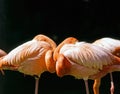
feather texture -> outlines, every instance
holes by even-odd
[[[24,43],[21,45],[17,47],[11,51],[5,56],[1,58],[0,59],[0,67],[1,69],[16,70],[25,74],[31,75],[35,75],[40,76],[41,73],[45,71],[47,71],[45,59],[45,55],[48,50],[54,51],[52,50],[55,49],[56,45],[50,38],[50,44],[48,41],[48,37],[46,40],[46,36],[42,35],[37,35],[34,39],[25,43]],[[54,43],[53,45],[51,42],[51,41]],[[54,48],[53,46],[54,44]]]
[[[60,54],[64,54],[64,56],[65,56],[72,61],[73,61],[78,64],[91,68],[102,69],[102,68],[104,65],[108,65],[112,63],[111,56],[111,54],[106,52],[106,50],[101,48],[102,47],[98,47],[98,46],[87,43],[83,43],[79,44],[80,45],[76,44],[72,45],[74,44],[67,44],[62,47],[60,51]]]
[[[120,47],[120,40],[115,39],[107,37],[106,38],[102,38],[97,40],[94,42],[92,43],[94,44],[104,48],[110,52],[114,52],[115,50],[115,48]]]

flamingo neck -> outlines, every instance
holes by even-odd
[[[60,50],[65,43],[63,41],[62,43],[58,45],[56,49],[54,51],[53,55],[54,61],[57,61],[57,59],[59,55]]]

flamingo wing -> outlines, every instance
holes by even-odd
[[[87,43],[80,43],[80,45],[67,44],[62,47],[60,51],[61,54],[65,54],[63,55],[69,59],[67,60],[73,61],[78,64],[91,68],[102,69],[102,68],[104,65],[108,65],[112,63],[112,55],[109,53],[104,49],[102,49],[102,48],[95,45],[94,45]]]
[[[97,40],[94,42],[92,43],[94,44],[104,48],[110,52],[112,52],[116,49],[114,48],[120,47],[120,40],[115,39],[107,37],[106,38],[102,38]]]
[[[18,68],[20,67],[20,69],[23,69],[24,67],[23,67],[21,68],[21,65],[22,66],[26,65],[27,63],[28,67],[33,65],[37,62],[44,61],[44,56],[47,51],[47,50],[51,49],[50,43],[49,45],[47,42],[41,41],[31,40],[33,41],[29,41],[21,45],[14,49],[5,56],[4,57],[0,59],[0,67],[3,68],[4,68],[5,65],[6,70],[8,67],[8,69],[12,66],[13,68],[13,66]],[[36,64],[36,66],[40,66],[38,65]],[[27,68],[27,66],[26,67],[24,68]],[[42,60],[41,58],[42,56]]]

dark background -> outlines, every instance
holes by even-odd
[[[34,0],[0,0],[0,48],[8,52],[10,51],[19,45],[27,41],[32,39],[35,35],[40,34],[44,34],[50,37],[58,44],[67,37],[72,36],[76,37],[77,38],[81,41],[86,41],[91,42],[99,38],[106,37],[110,37],[120,39],[120,22],[119,7],[119,3],[114,1],[110,2],[103,2],[86,0],[82,0],[78,2],[70,0],[68,1],[56,1],[44,0],[40,1]],[[51,74],[47,72],[46,72],[44,73],[43,73],[40,79],[39,90],[39,94],[85,94],[85,89],[83,80],[79,80],[74,78],[70,76],[66,76],[62,78],[57,77],[56,74]],[[10,71],[5,71],[5,75],[0,74],[0,94],[34,94],[34,78],[30,76],[24,76],[22,73]],[[110,83],[109,74],[103,78],[102,81],[100,89],[100,93],[103,94],[110,94],[109,90],[110,86]],[[113,74],[115,85],[115,94],[119,94],[120,82],[120,75],[118,72],[114,72]],[[91,94],[93,94],[92,87],[93,81],[89,79],[89,86]]]

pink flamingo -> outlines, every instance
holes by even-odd
[[[65,75],[71,75],[75,77],[75,78],[82,79],[85,81],[86,93],[87,94],[89,94],[89,90],[87,80],[90,79],[95,79],[95,84],[93,85],[98,85],[100,77],[102,77],[108,73],[108,72],[112,71],[112,66],[116,67],[113,65],[119,65],[120,63],[120,59],[116,57],[110,53],[106,50],[101,47],[88,43],[82,42],[78,42],[78,40],[77,39],[73,37],[68,37],[70,38],[66,38],[63,42],[58,45],[54,52],[54,56],[53,54],[54,59],[56,62],[56,72],[59,77],[63,77]],[[93,88],[94,90],[94,94],[99,94],[99,89],[97,88]],[[108,67],[111,66],[111,68]],[[115,72],[115,67],[114,70]],[[99,74],[101,75],[96,75]],[[118,69],[120,69],[119,67]]]
[[[120,57],[120,40],[114,39],[109,37],[106,37],[99,39],[92,43],[94,44],[104,48],[105,49],[109,52],[119,57]],[[110,87],[111,94],[114,94],[114,83],[112,75],[112,73],[110,73],[111,85],[111,89]]]
[[[43,72],[48,71],[52,73],[55,72],[55,66],[52,55],[55,48],[56,48],[56,44],[53,40],[46,36],[41,34],[40,34],[36,36],[32,39],[32,40],[22,44],[11,51],[6,55],[4,57],[0,58],[0,69],[9,70],[14,70],[18,71],[27,75],[35,76],[36,83],[35,84],[35,94],[38,94],[38,90],[39,78]]]

